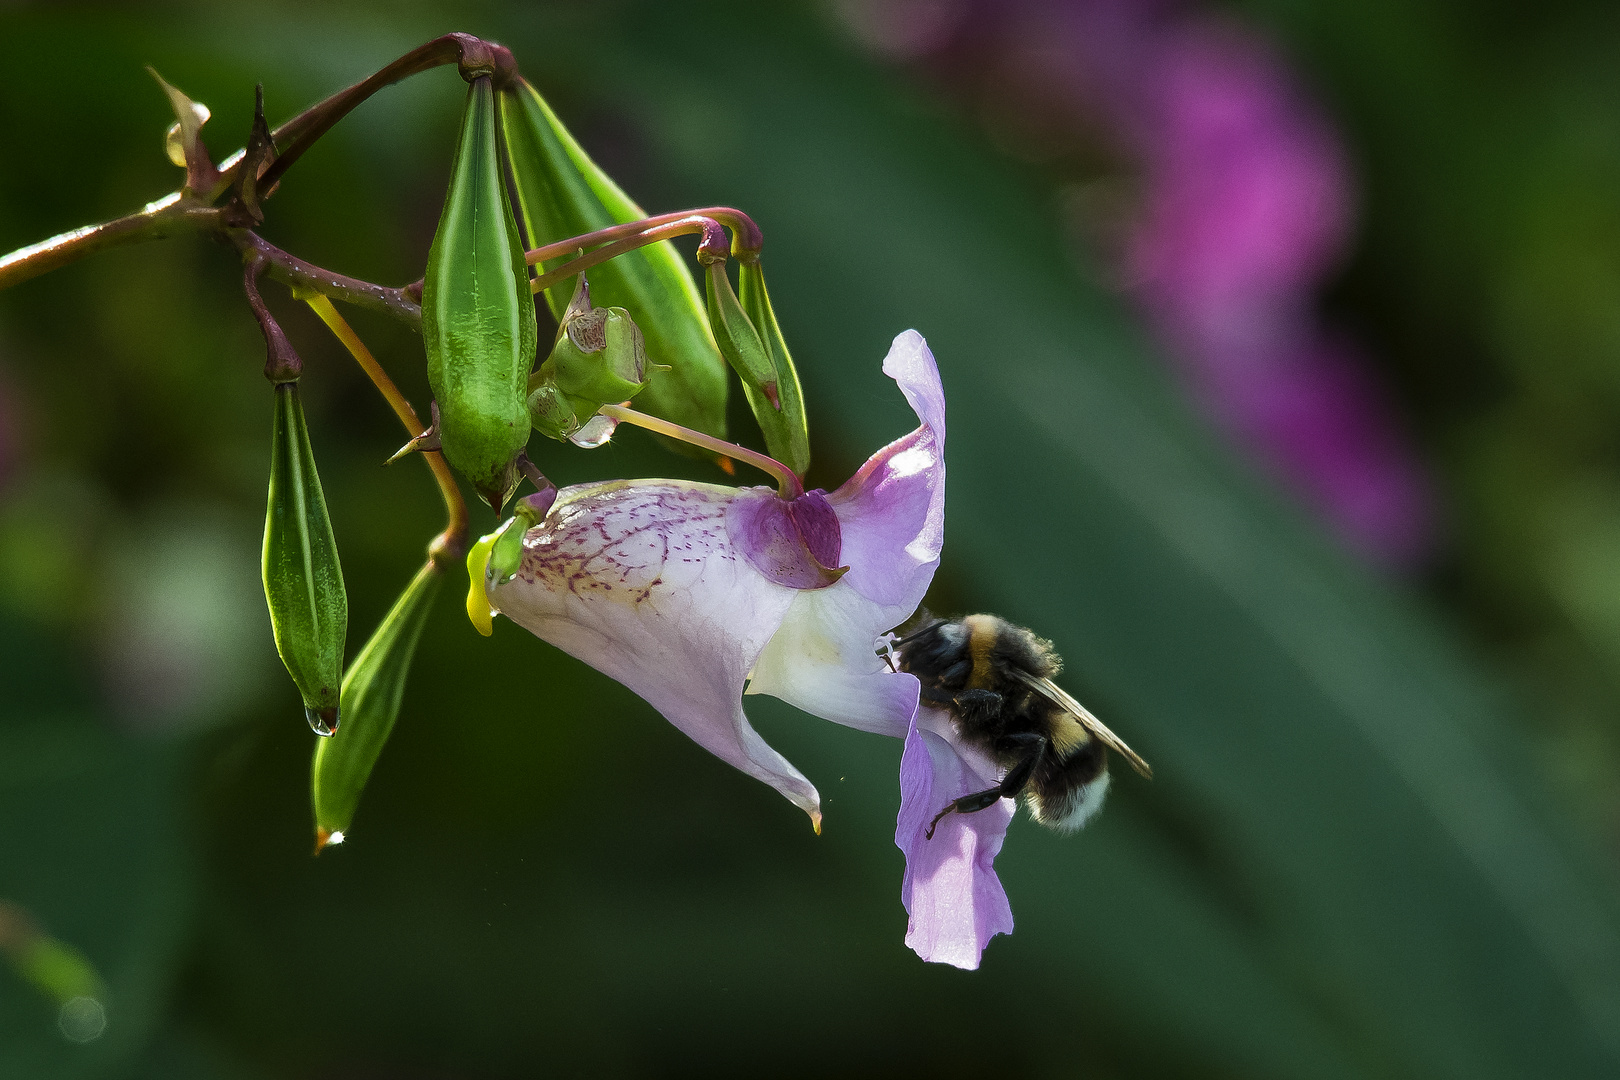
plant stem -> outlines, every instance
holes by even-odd
[[[727,207],[710,207],[658,215],[637,221],[609,227],[576,237],[549,244],[526,253],[526,261],[532,266],[596,244],[605,244],[641,233],[652,228],[683,220],[706,219],[723,223],[732,229],[732,252],[740,257],[758,253],[763,243],[762,235],[756,224],[742,211]]]
[[[325,295],[306,297],[308,304],[347,349],[389,404],[410,436],[415,439],[426,431],[418,415],[365,345]],[[440,451],[421,451],[439,487],[449,519],[445,530],[430,543],[429,551],[434,561],[443,565],[458,563],[465,557],[469,528],[468,512],[461,493]]]
[[[191,232],[204,232],[218,227],[222,212],[174,192],[134,213],[111,221],[72,230],[0,257],[0,290],[56,269],[99,250]]]
[[[249,229],[230,229],[224,237],[247,256],[264,259],[269,275],[288,285],[309,290],[399,319],[420,332],[421,315],[419,306],[408,298],[404,289],[387,287],[338,274],[302,260],[274,246]]]
[[[277,144],[291,134],[292,140],[259,179],[259,189],[267,193],[300,156],[342,118],[379,90],[413,75],[453,62],[458,63],[469,80],[476,74],[493,74],[498,87],[516,78],[516,67],[509,50],[467,34],[453,33],[432,40],[400,57],[365,79],[315,105],[273,132]]]
[[[234,186],[246,152],[241,149],[225,160],[206,191],[191,193],[177,191],[151,203],[138,212],[111,221],[70,231],[0,257],[0,290],[22,282],[102,249],[190,232],[218,232],[252,224],[242,206],[216,208],[212,204]],[[284,173],[330,128],[378,90],[424,70],[454,62],[469,80],[479,74],[492,75],[499,86],[519,77],[509,49],[466,34],[453,33],[437,38],[409,52],[366,79],[330,97],[276,128],[270,135],[272,146],[286,146],[252,185],[258,199],[269,197]],[[402,295],[404,290],[389,290],[312,269],[322,278],[344,282],[333,295],[375,309],[381,294],[398,294],[403,306],[381,297],[382,308],[415,324],[419,322],[419,309]],[[268,250],[274,277],[331,291],[312,280],[305,283],[287,275],[285,261]]]
[[[620,405],[603,405],[598,412],[617,421],[646,429],[749,464],[772,476],[778,483],[780,497],[784,499],[794,499],[804,495],[804,490],[797,476],[785,465],[768,456],[662,419]]]

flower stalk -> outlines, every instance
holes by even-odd
[[[703,238],[699,246],[699,259],[706,255],[724,260],[729,249],[724,228],[717,220],[699,214],[690,214],[642,228],[535,277],[531,283],[531,291],[538,293],[593,267],[625,253],[682,235],[701,233]],[[583,245],[587,238],[580,237],[526,252],[526,261],[533,265],[543,260],[566,254]]]
[[[748,464],[770,475],[777,481],[780,497],[785,500],[796,499],[804,494],[803,484],[790,468],[768,456],[623,406],[605,405],[598,411],[618,422],[631,424]]]
[[[427,431],[412,406],[351,327],[325,295],[305,295],[304,300],[346,348],[390,406],[409,435],[415,440]],[[465,556],[469,532],[469,521],[467,507],[448,465],[439,451],[423,450],[422,456],[431,470],[445,505],[448,519],[445,529],[430,543],[429,550],[434,563],[441,568],[457,564]]]

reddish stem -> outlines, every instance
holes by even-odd
[[[538,292],[629,251],[681,235],[702,232],[703,238],[699,246],[700,261],[707,256],[709,261],[724,261],[728,249],[725,231],[718,221],[697,214],[672,219],[648,228],[643,222],[639,231],[598,248],[538,276],[531,283],[532,291]],[[545,258],[567,253],[575,247],[564,247],[554,255],[543,254],[560,246],[550,245],[536,250]],[[576,241],[565,241],[560,243],[578,246]]]
[[[732,231],[732,253],[741,258],[758,255],[763,243],[762,233],[754,222],[742,211],[727,207],[709,207],[663,214],[598,230],[587,234],[549,244],[526,253],[526,261],[532,266],[595,244],[603,244],[637,235],[652,228],[690,219],[709,219],[726,224]]]
[[[493,75],[498,86],[504,86],[517,76],[516,65],[508,49],[467,34],[451,33],[430,41],[395,60],[364,80],[324,100],[280,127],[274,133],[277,142],[290,134],[294,139],[259,179],[260,190],[268,191],[301,155],[334,125],[356,107],[378,91],[415,74],[453,62],[458,63],[467,81],[479,75]]]

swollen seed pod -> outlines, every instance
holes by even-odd
[[[340,840],[351,824],[362,791],[398,717],[409,667],[444,574],[431,559],[415,576],[354,661],[342,684],[342,705],[345,722],[340,733],[317,742],[312,764],[311,791],[316,829],[316,850]]]
[[[750,388],[774,411],[779,409],[776,372],[770,356],[757,331],[744,311],[726,273],[724,260],[718,258],[706,264],[706,297],[708,317],[722,356],[738,374],[745,388]]]
[[[505,184],[498,143],[496,96],[488,75],[471,81],[447,197],[429,255],[422,294],[422,329],[427,355],[429,380],[439,408],[439,442],[448,461],[465,475],[498,513],[518,482],[516,455],[525,448],[530,430],[525,386],[536,352],[536,321],[529,274]]]
[[[649,384],[638,400],[638,409],[720,438],[726,435],[727,376],[705,316],[703,300],[673,243],[663,241],[621,255],[590,270],[593,298],[603,306],[628,309],[642,329],[650,362]],[[530,244],[540,246],[647,216],[631,199],[588,157],[531,85],[519,78],[513,89],[502,92],[502,119],[521,212]],[[561,283],[545,292],[552,312],[561,320],[571,297],[571,284]],[[560,258],[547,264],[547,270],[567,260]]]
[[[339,726],[341,678],[347,619],[346,593],[335,541],[329,520],[300,401],[297,382],[276,383],[270,485],[262,559],[263,583],[278,652],[303,698],[307,720],[318,735],[331,735]]]
[[[758,257],[740,259],[738,290],[742,309],[754,327],[773,364],[780,408],[771,408],[768,400],[745,381],[743,386],[751,407],[765,437],[769,453],[802,479],[810,463],[807,423],[802,391],[796,370],[773,312]]]

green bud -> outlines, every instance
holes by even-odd
[[[706,292],[708,316],[722,355],[738,374],[745,388],[751,388],[768,402],[769,408],[777,409],[777,379],[774,364],[756,329],[744,311],[726,273],[724,260],[717,259],[706,266]]]
[[[429,380],[439,408],[439,437],[446,459],[466,476],[498,513],[518,483],[516,456],[526,446],[530,428],[526,384],[536,351],[535,313],[529,274],[505,184],[498,146],[496,97],[488,77],[478,77],[470,85],[447,198],[429,255],[422,296],[422,328],[427,355]]]
[[[329,735],[338,728],[343,655],[347,620],[346,593],[336,546],[308,436],[296,381],[277,384],[268,506],[262,556],[263,581],[277,648],[287,669],[303,697],[307,717],[316,734]]]
[[[589,287],[582,274],[572,301],[562,317],[553,351],[530,379],[528,404],[533,425],[551,438],[568,439],[605,404],[623,402],[646,389],[653,365],[647,363],[642,333],[625,309],[616,307],[592,308]]]
[[[638,409],[720,438],[726,437],[726,370],[704,315],[704,305],[684,261],[672,243],[663,241],[619,256],[589,271],[597,303],[627,310],[639,321],[650,361],[647,389],[638,398]],[[534,88],[521,79],[513,90],[503,91],[503,119],[507,144],[527,235],[535,247],[647,216],[583,151]],[[565,314],[571,293],[561,284],[546,291],[546,300],[559,319]],[[560,258],[547,264],[548,270],[567,260]]]
[[[519,500],[514,509],[514,516],[497,533],[488,554],[487,569],[497,584],[504,584],[517,572],[522,560],[524,539],[528,530],[543,521],[556,499],[558,492],[555,487],[550,487]]]
[[[582,427],[584,421],[577,415],[575,403],[553,383],[539,380],[539,373],[531,383],[534,387],[529,394],[526,403],[532,426],[542,434],[559,441],[565,441]]]
[[[410,664],[443,576],[431,559],[418,573],[382,621],[352,665],[342,684],[343,729],[331,738],[318,740],[312,764],[311,788],[317,838],[316,851],[330,843],[339,843],[349,828],[364,787],[398,717]]]
[[[616,403],[633,397],[646,387],[646,364],[642,333],[624,308],[595,308],[567,321],[548,360],[553,381],[569,395],[602,403]]]
[[[770,408],[767,400],[745,381],[744,388],[753,412],[762,429],[770,455],[786,465],[802,479],[811,461],[806,416],[801,386],[794,364],[774,315],[759,262],[756,258],[739,260],[739,293],[741,305],[768,352],[775,370],[780,409]]]
[[[503,583],[511,578],[521,565],[524,535],[532,523],[522,516],[515,515],[503,526],[490,549],[487,568],[492,573],[497,584]]]

